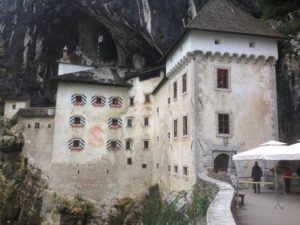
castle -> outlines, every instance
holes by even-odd
[[[187,26],[178,40],[163,58],[165,65],[128,74],[124,69],[105,66],[95,68],[90,60],[79,50],[69,56],[66,47],[63,51],[63,56],[59,63],[59,74],[55,79],[58,84],[55,108],[39,108],[29,107],[28,99],[6,99],[5,116],[10,117],[17,113],[24,130],[25,143],[22,151],[28,158],[29,162],[40,168],[49,179],[49,187],[60,194],[75,194],[80,193],[83,197],[106,203],[115,198],[131,197],[140,198],[152,184],[159,184],[164,194],[173,191],[189,190],[195,181],[197,174],[210,168],[224,170],[233,166],[232,155],[250,148],[271,139],[278,139],[278,128],[275,65],[278,58],[277,41],[281,37],[277,32],[241,10],[231,3],[223,0],[211,0]]]

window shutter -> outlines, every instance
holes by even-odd
[[[109,97],[109,105],[111,106],[113,101],[113,97]]]
[[[118,125],[121,129],[122,125],[122,119],[118,119]]]
[[[111,140],[108,140],[106,146],[108,150],[111,150]]]
[[[75,117],[73,116],[71,116],[69,120],[69,125],[73,126],[72,125],[74,124]]]
[[[119,139],[117,142],[117,146],[119,150],[120,149],[122,148],[122,143]]]
[[[111,127],[112,126],[112,122],[113,118],[109,118],[108,121],[108,126]]]
[[[71,100],[72,103],[74,104],[76,101],[76,95],[72,95]]]
[[[85,119],[82,115],[80,118],[80,121],[81,125],[85,126]]]
[[[122,98],[119,98],[119,102],[120,108],[122,106],[123,102]]]

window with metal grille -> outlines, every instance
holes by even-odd
[[[174,120],[173,123],[173,137],[176,138],[177,138],[178,135],[177,130],[177,120]]]
[[[144,169],[147,168],[147,164],[142,164],[142,168]]]
[[[185,73],[182,77],[182,93],[186,93],[187,91],[187,76]]]
[[[177,99],[177,83],[176,80],[173,84],[173,99]]]
[[[228,70],[226,69],[217,69],[217,88],[226,89],[230,88],[229,87],[228,82]]]
[[[221,134],[230,134],[230,127],[229,114],[227,114],[219,113],[218,116],[218,133]]]
[[[40,123],[35,123],[35,128],[38,129],[40,128]]]
[[[76,125],[80,124],[81,120],[81,118],[79,117],[75,117],[74,120],[74,124]]]
[[[189,135],[188,134],[188,121],[187,116],[184,116],[183,119],[183,136]]]

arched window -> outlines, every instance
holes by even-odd
[[[229,157],[228,155],[223,153],[224,154],[220,154],[215,158],[214,163],[214,167],[215,171],[227,171],[229,163]]]

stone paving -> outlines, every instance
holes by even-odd
[[[259,194],[254,194],[252,189],[246,189],[241,191],[246,194],[245,199],[245,206],[237,206],[237,225],[300,225],[300,192],[296,192],[288,194],[279,194],[280,204],[284,209],[275,209],[277,203],[273,190],[264,190]]]

